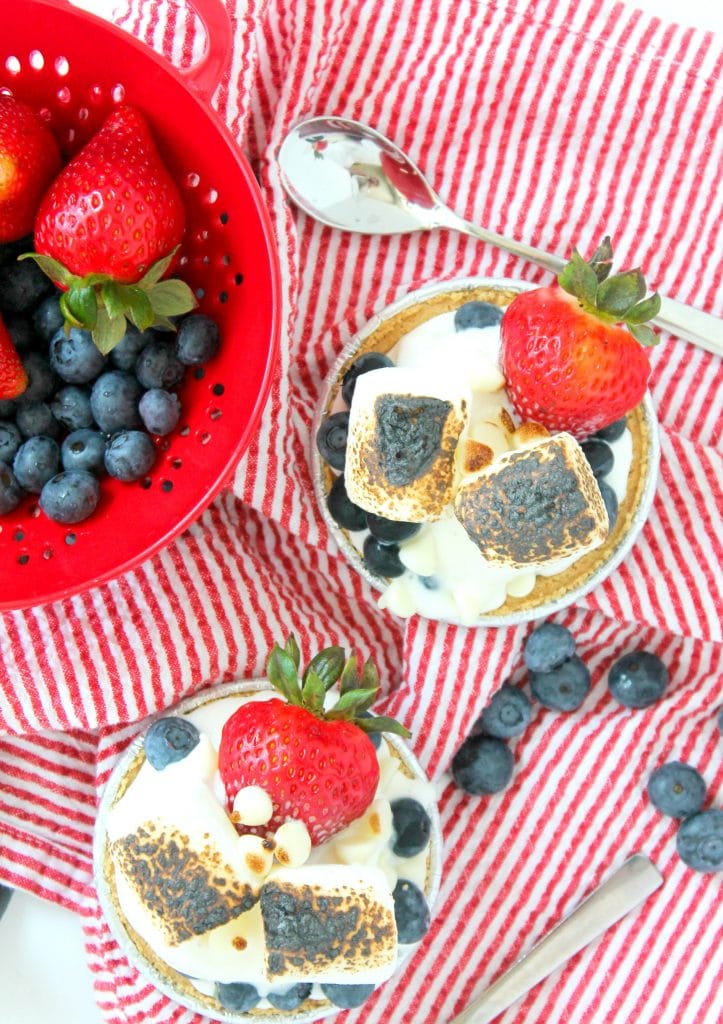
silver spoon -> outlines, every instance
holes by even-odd
[[[340,117],[315,117],[297,124],[284,139],[278,154],[283,186],[293,201],[310,216],[331,227],[366,234],[397,234],[437,228],[450,228],[474,237],[539,265],[557,275],[566,262],[560,257],[510,239],[464,220],[445,205],[417,167],[395,144],[373,129],[358,122]],[[715,354],[723,355],[723,320],[672,299],[663,298],[660,312],[653,323]]]
[[[663,878],[653,863],[644,855],[636,854],[631,857],[583,901],[560,923],[549,932],[524,956],[513,965],[463,1011],[449,1024],[487,1024],[605,931],[638,906],[663,884]]]

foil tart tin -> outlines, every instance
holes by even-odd
[[[374,350],[374,346],[369,346],[369,339],[390,321],[421,303],[453,293],[468,293],[471,300],[480,288],[513,294],[540,286],[520,279],[480,277],[462,277],[428,284],[405,295],[374,315],[346,344],[336,360],[327,379],[313,422],[310,446],[310,459],[315,497],[330,534],[353,568],[377,591],[384,591],[388,582],[368,569],[348,532],[334,521],[327,508],[327,497],[331,472],[318,453],[315,438],[322,421],[328,414],[340,389],[342,375],[360,352]],[[579,585],[571,587],[560,595],[545,599],[531,607],[514,608],[486,613],[473,625],[451,618],[440,620],[449,624],[467,628],[512,626],[549,616],[573,604],[609,577],[631,550],[647,519],[654,499],[659,470],[660,450],[657,419],[650,395],[647,393],[635,412],[645,443],[645,458],[637,505],[628,518],[625,530],[600,564]],[[596,552],[603,552],[608,542]]]
[[[95,884],[101,907],[114,938],[130,963],[162,993],[182,1006],[223,1024],[307,1024],[344,1011],[327,1000],[309,999],[294,1011],[282,1011],[271,1007],[242,1012],[225,1009],[211,996],[205,996],[185,977],[171,968],[155,955],[128,923],[120,907],[115,890],[114,869],[108,848],[106,826],[108,812],[121,797],[144,761],[143,736],[153,721],[170,714],[183,714],[214,701],[247,693],[276,692],[266,679],[235,681],[204,690],[139,723],[139,733],[131,742],[114,766],[100,800],[94,835],[93,855]],[[428,809],[431,825],[424,892],[432,915],[441,880],[442,838],[439,816],[436,804]],[[406,774],[411,778],[428,782],[426,774],[406,743],[394,734],[384,734],[384,738]],[[394,985],[401,968],[413,955],[416,945],[399,945],[397,970],[383,985]]]

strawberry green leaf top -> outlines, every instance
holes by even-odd
[[[299,679],[300,655],[295,639],[291,636],[282,647],[275,644],[267,661],[267,677],[284,698],[244,702],[225,723],[219,748],[219,768],[231,809],[238,790],[253,785],[262,787],[272,800],[273,814],[269,822],[249,831],[273,832],[288,819],[304,821],[314,846],[326,841],[361,815],[373,801],[379,780],[379,761],[367,733],[389,731],[408,736],[407,731],[393,719],[365,715],[378,696],[378,676],[371,662],[366,663],[359,678],[355,656],[346,661],[342,648],[332,646],[316,654]],[[337,681],[342,681],[340,698],[327,710],[327,694]]]
[[[133,107],[123,106],[116,109],[81,151],[63,169],[44,196],[35,221],[35,253],[26,253],[65,293],[60,304],[68,327],[80,327],[90,330],[99,349],[106,354],[123,338],[129,321],[141,331],[152,326],[173,327],[171,317],[190,311],[196,304],[192,291],[183,281],[163,279],[175,263],[185,227],[185,211],[179,190],[161,159],[144,116]]]
[[[549,431],[568,431],[580,440],[622,417],[643,399],[650,369],[646,348],[659,340],[645,322],[656,315],[661,305],[657,293],[646,297],[645,279],[639,269],[611,274],[612,246],[607,236],[586,262],[576,249],[559,275],[557,284],[519,293],[504,311],[501,326],[501,363],[509,395],[520,418],[543,424]]]

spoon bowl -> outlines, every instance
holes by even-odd
[[[567,262],[559,257],[477,226],[459,216],[443,202],[411,159],[394,143],[372,128],[348,118],[328,116],[308,118],[290,130],[279,149],[278,160],[283,187],[296,205],[311,217],[330,227],[368,235],[390,235],[442,228],[457,230],[538,265],[557,275]],[[723,355],[723,322],[714,316],[671,299],[663,298],[660,311],[653,323],[715,354]]]

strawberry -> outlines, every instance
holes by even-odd
[[[558,278],[558,284],[519,293],[505,310],[501,325],[501,363],[511,401],[522,419],[536,421],[552,431],[566,431],[582,439],[620,418],[642,400],[651,368],[646,348],[659,340],[645,322],[657,314],[661,304],[657,293],[645,298],[646,286],[642,273],[638,269],[609,276],[613,250],[607,237],[587,263],[576,250]]]
[[[18,397],[27,387],[28,379],[12,340],[1,318],[0,319],[0,400],[12,399]]]
[[[126,333],[128,319],[141,331],[152,326],[174,327],[169,317],[190,310],[196,304],[190,288],[179,280],[160,280],[173,264],[185,227],[185,209],[178,189],[161,159],[144,116],[128,105],[117,108],[81,151],[64,168],[42,200],[35,223],[35,254],[28,254],[65,292],[60,303],[67,325],[92,330],[94,341],[103,353],[110,351]]]
[[[0,243],[15,241],[30,233],[41,197],[60,168],[60,153],[55,137],[30,107],[10,95],[0,95]]]
[[[374,746],[366,733],[388,731],[409,735],[395,720],[376,716],[362,717],[378,695],[378,676],[371,662],[365,664],[359,679],[354,656],[346,662],[341,647],[326,648],[313,658],[299,682],[299,650],[292,636],[283,648],[275,644],[266,665],[269,679],[285,698],[245,702],[224,724],[219,751],[219,768],[230,808],[239,789],[252,785],[263,787],[272,800],[274,814],[262,831],[273,832],[287,820],[303,820],[314,845],[321,844],[362,815],[374,798],[379,778],[379,768]],[[340,679],[341,696],[330,710],[324,710],[325,693]]]

